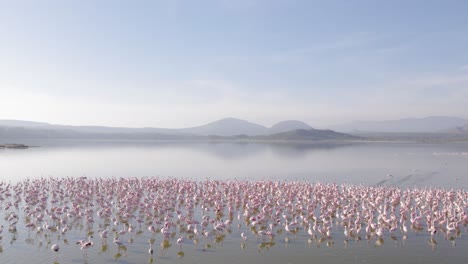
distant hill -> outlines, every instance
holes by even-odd
[[[10,127],[36,129],[43,130],[48,130],[51,134],[58,131],[70,133],[70,131],[81,133],[125,134],[142,134],[152,133],[176,135],[188,135],[207,136],[211,135],[222,136],[249,135],[247,136],[266,135],[273,134],[298,129],[311,129],[312,127],[303,122],[294,120],[283,121],[276,124],[270,128],[257,124],[243,120],[234,118],[226,118],[203,125],[189,128],[174,129],[166,128],[150,128],[152,127],[142,128],[112,127],[100,126],[80,126],[58,125],[45,123],[25,121],[15,120],[0,120],[0,127]]]
[[[38,130],[57,131],[69,131],[67,132],[73,131],[79,133],[103,133],[107,134],[116,133],[128,134],[139,133],[149,133],[172,134],[183,134],[176,129],[158,128],[137,128],[117,127],[95,126],[81,126],[61,125],[51,124],[42,122],[38,122],[15,120],[0,120],[0,127],[11,128],[25,128]]]
[[[468,135],[468,123],[462,126],[459,126],[445,130],[444,132],[451,134],[464,134]]]
[[[429,118],[395,120],[375,122],[354,122],[334,128],[322,130],[313,128],[304,122],[293,120],[282,121],[269,128],[261,125],[234,118],[226,118],[196,127],[176,129],[162,128],[138,128],[91,126],[74,126],[50,124],[46,123],[15,120],[0,120],[0,144],[5,138],[9,142],[25,139],[101,139],[124,140],[321,140],[332,139],[341,140],[365,138],[377,140],[414,140],[420,138],[427,140],[466,140],[468,136],[468,121],[460,118],[450,117],[427,117]],[[352,137],[350,133],[358,137]],[[347,133],[343,131],[351,131]]]
[[[119,132],[111,133],[87,132],[79,131],[71,129],[41,128],[15,127],[8,127],[0,126],[0,141],[5,140],[10,141],[14,140],[35,139],[80,139],[103,140],[177,140],[196,139],[200,139],[200,136],[176,134],[165,134],[152,132],[124,133]]]
[[[301,129],[308,130],[313,128],[309,126],[309,125],[301,121],[293,120],[286,120],[288,121],[283,121],[276,124],[267,130],[267,134],[273,134],[285,132],[295,130]]]
[[[26,121],[18,120],[0,120],[0,126],[15,127],[45,127],[50,126],[50,124],[41,122]]]
[[[180,129],[180,131],[189,134],[208,136],[209,135],[225,136],[246,135],[253,136],[258,135],[262,135],[266,133],[267,129],[266,127],[253,123],[247,121],[234,118],[227,118],[212,122],[205,125],[189,128]]]
[[[270,128],[243,120],[232,118],[226,118],[205,125],[191,128],[180,129],[185,133],[209,136],[207,135],[228,136],[245,135],[250,136],[265,135],[269,135],[284,132],[300,129],[306,129],[304,130],[313,129],[309,125],[301,121],[294,120],[290,120],[282,121],[274,125]]]
[[[357,138],[350,135],[329,130],[323,130],[313,129],[308,125],[303,122],[291,120],[280,122],[274,125],[270,128],[243,120],[232,118],[225,118],[205,125],[189,128],[178,129],[156,128],[135,128],[115,127],[93,126],[76,126],[54,125],[46,123],[20,121],[0,120],[0,140],[6,140],[8,141],[26,139],[101,139],[124,140],[306,140],[343,139],[352,139]]]
[[[299,129],[291,131],[283,132],[261,137],[262,138],[270,140],[343,140],[360,139],[358,137],[343,133],[341,133],[330,130],[308,129],[310,130],[302,129]]]
[[[395,120],[379,121],[356,121],[344,124],[332,126],[329,128],[336,131],[345,132],[379,132],[402,133],[437,133],[455,127],[462,126],[468,122],[468,120],[456,117],[432,116],[433,117],[417,118],[411,118]]]

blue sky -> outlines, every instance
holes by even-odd
[[[269,126],[284,119],[298,119],[318,127],[355,120],[393,119],[434,115],[450,115],[468,118],[468,1],[344,1],[257,0],[179,1],[175,0],[153,1],[71,1],[67,0],[45,1],[0,1],[0,119],[17,119],[76,125],[179,127],[193,126],[225,117],[236,117]]]

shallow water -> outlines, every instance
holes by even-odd
[[[464,263],[468,244],[466,237],[466,224],[460,224],[458,231],[447,232],[442,230],[431,237],[423,220],[420,228],[411,228],[406,231],[384,231],[383,236],[373,232],[362,231],[347,237],[344,233],[344,225],[355,221],[346,222],[342,215],[346,206],[359,205],[367,207],[387,196],[385,215],[390,216],[390,207],[395,209],[396,217],[400,218],[403,205],[391,205],[389,201],[396,191],[401,193],[403,201],[410,197],[410,210],[419,214],[421,209],[432,203],[434,191],[411,189],[411,193],[394,188],[378,187],[371,188],[348,185],[320,184],[239,181],[230,182],[216,181],[180,181],[172,179],[116,179],[98,180],[66,178],[30,181],[10,186],[1,183],[3,218],[0,223],[5,226],[0,243],[2,263],[134,263],[154,262],[159,263],[256,263],[266,261],[270,263],[308,263],[312,260],[327,263],[341,263],[345,261],[355,263],[390,263],[396,260],[408,263],[438,263],[447,259]],[[441,203],[436,207],[443,212],[448,207],[447,218],[460,219],[467,210],[466,192],[460,191],[454,196],[453,203],[460,207],[452,207],[452,202],[445,200],[450,197],[450,192],[439,189]],[[308,225],[318,225],[318,230],[325,227],[326,218],[315,219],[312,217],[331,213],[333,207],[329,225],[332,233],[325,235],[316,230],[312,237],[305,231]],[[94,245],[85,251],[74,242],[93,234]],[[201,235],[187,230],[190,219],[200,220]],[[149,225],[158,229],[170,222],[167,235],[163,235],[163,230],[149,233]],[[216,204],[216,200],[225,206],[232,205],[232,214],[228,214],[229,209],[215,210]],[[212,226],[229,218],[233,222],[218,230]],[[352,199],[346,194],[356,193],[356,188],[366,188],[364,192]],[[253,217],[266,216],[264,224],[254,224]],[[294,232],[287,230],[286,225],[298,221]],[[115,235],[125,246],[120,248],[112,242]],[[109,229],[109,236],[101,239],[99,230]],[[50,250],[52,244],[59,244],[61,249],[57,253]],[[150,239],[154,248],[154,254],[147,254]],[[369,193],[376,194],[375,201],[362,196]],[[260,234],[260,230],[272,230],[273,236]],[[308,200],[318,208],[305,209]],[[116,234],[132,225],[133,231]],[[176,241],[179,236],[185,237],[185,241],[179,245]],[[325,199],[332,199],[341,205],[337,207]],[[376,211],[372,223],[380,223]],[[101,214],[105,209],[110,211],[108,216]],[[242,233],[247,234],[247,241],[242,240]],[[206,225],[202,222],[203,216],[207,216]],[[368,210],[361,210],[364,218]],[[283,199],[293,199],[291,204]],[[68,231],[61,231],[62,227],[67,227]],[[365,225],[366,220],[357,221]],[[26,226],[34,222],[33,228]],[[187,208],[193,208],[192,214]],[[255,201],[262,201],[258,206]]]
[[[237,178],[256,180],[264,179],[332,182],[372,185],[394,186],[403,188],[431,186],[466,190],[468,186],[468,156],[468,145],[391,143],[353,144],[312,144],[308,145],[280,144],[260,144],[148,142],[36,141],[24,143],[41,146],[24,150],[0,150],[0,182],[15,184],[23,180],[44,177],[78,177],[85,176],[89,178],[132,177],[149,177],[154,176],[183,178],[201,181],[207,178],[223,180]],[[161,234],[152,235],[142,226],[142,232],[124,236],[126,249],[119,248],[112,243],[113,236],[102,240],[97,233],[97,223],[91,230],[84,224],[73,225],[65,235],[55,231],[40,234],[25,228],[25,215],[20,214],[16,232],[9,232],[5,207],[2,202],[0,213],[0,223],[5,226],[0,243],[0,263],[309,263],[313,262],[328,263],[444,263],[449,262],[464,263],[468,262],[466,230],[453,242],[440,233],[435,235],[436,244],[430,243],[430,235],[426,232],[412,232],[405,241],[401,233],[397,233],[394,239],[387,235],[381,245],[377,245],[377,238],[344,241],[343,227],[336,227],[330,238],[320,242],[320,238],[310,241],[307,233],[301,232],[295,235],[278,234],[273,241],[256,238],[242,221],[234,219],[230,233],[221,240],[201,238],[197,246],[188,238],[179,246],[176,242],[177,237],[170,238],[171,247],[164,249],[161,244],[163,240]],[[86,259],[74,241],[85,238],[90,231],[94,234],[94,246],[88,250]],[[148,254],[148,241],[155,238],[153,255]],[[57,253],[50,250],[52,243],[59,243],[61,248]],[[239,239],[242,232],[247,233],[249,239],[245,242]]]

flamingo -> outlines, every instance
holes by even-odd
[[[308,229],[308,233],[311,238],[314,236],[314,232],[311,225],[309,225]]]
[[[247,237],[243,231],[241,234],[242,239],[245,241],[247,241]]]
[[[88,241],[84,242],[80,244],[81,248],[81,250],[86,250],[90,247],[93,246],[93,242],[91,240],[92,236],[89,236],[89,237]]]
[[[116,237],[115,236],[113,242],[119,249],[122,245],[123,247],[123,243]]]
[[[107,229],[100,231],[99,234],[102,239],[106,239],[108,237],[108,233],[109,229]]]
[[[434,221],[435,221],[434,219],[431,223],[430,228],[429,226],[428,230],[431,236],[432,239],[433,237],[437,232],[437,228],[435,226]]]
[[[150,246],[148,250],[148,253],[151,255],[153,255],[153,252],[152,243],[149,243],[149,247]]]
[[[93,247],[93,241],[92,243],[91,238],[93,238],[93,236],[89,236],[88,239],[88,241],[82,240],[81,240],[76,243],[80,245],[80,249],[83,250],[84,250],[84,256],[87,257],[87,251],[92,245]]]
[[[184,237],[183,236],[182,236],[177,239],[177,243],[180,247],[182,243],[183,243],[184,239]]]
[[[101,179],[79,178],[53,179],[44,178],[33,181],[25,181],[24,185],[7,185],[0,182],[0,198],[3,208],[10,208],[4,214],[7,225],[15,229],[21,222],[18,216],[26,216],[28,220],[24,226],[29,230],[37,230],[37,236],[49,236],[52,232],[60,231],[64,234],[70,229],[80,226],[86,227],[86,232],[93,233],[93,224],[101,226],[110,224],[115,235],[114,242],[119,248],[124,245],[118,240],[128,233],[132,236],[143,233],[154,236],[160,231],[166,239],[181,235],[177,240],[180,246],[184,237],[184,231],[197,237],[203,235],[209,238],[216,235],[230,236],[231,225],[237,225],[241,234],[237,239],[247,241],[246,229],[252,228],[259,238],[287,236],[298,233],[298,239],[303,239],[301,232],[309,239],[321,233],[323,241],[329,240],[332,234],[343,232],[344,236],[359,239],[360,231],[365,228],[369,239],[375,235],[381,244],[387,235],[394,237],[395,230],[400,229],[403,243],[411,231],[427,230],[433,238],[440,229],[446,233],[454,244],[460,233],[468,230],[462,226],[468,225],[466,206],[467,191],[461,190],[448,190],[437,188],[414,188],[405,190],[395,187],[373,186],[327,183],[310,183],[263,181],[234,181],[208,180],[200,182],[189,180],[149,178],[117,178]],[[78,242],[85,255],[92,242],[89,238]],[[109,228],[97,231],[103,239],[107,237]],[[146,220],[149,227],[141,229]],[[229,214],[228,218],[223,218],[225,213]],[[20,208],[19,203],[27,203]]]
[[[54,244],[51,246],[51,250],[57,252],[58,252],[60,248],[58,244]]]

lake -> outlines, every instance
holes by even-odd
[[[134,177],[155,176],[200,179],[210,178],[219,179],[231,179],[235,178],[318,181],[360,184],[373,184],[382,183],[399,186],[428,186],[468,188],[468,144],[375,143],[324,143],[300,144],[278,143],[274,144],[260,143],[226,143],[178,142],[124,141],[35,141],[23,142],[30,145],[41,146],[24,150],[8,149],[0,150],[0,180],[15,182],[20,179],[52,176],[57,177],[69,176],[74,177]]]
[[[468,144],[375,143],[336,143],[326,142],[305,144],[297,143],[170,142],[138,141],[79,141],[44,140],[19,142],[36,146],[28,149],[0,149],[0,183],[25,189],[24,180],[55,179],[85,179],[94,183],[94,179],[149,179],[156,177],[163,180],[180,179],[195,184],[207,181],[276,182],[321,183],[330,185],[335,184],[396,187],[401,189],[414,188],[442,188],[458,190],[465,194],[468,187]],[[222,234],[222,239],[218,241],[218,235],[208,236],[195,245],[189,235],[176,228],[178,234],[167,238],[169,246],[164,245],[165,241],[161,233],[151,235],[144,226],[137,226],[136,219],[131,220],[135,228],[133,233],[120,236],[125,244],[125,249],[113,245],[114,233],[105,239],[99,237],[98,230],[111,229],[109,234],[119,231],[125,224],[114,225],[103,220],[98,220],[90,225],[79,220],[62,225],[71,229],[64,235],[57,229],[51,229],[49,233],[26,228],[28,215],[24,210],[27,198],[22,196],[15,209],[13,198],[4,195],[0,212],[2,216],[0,222],[4,227],[0,244],[0,263],[244,263],[308,263],[312,262],[331,263],[390,263],[394,262],[413,263],[438,263],[452,261],[463,263],[468,262],[468,241],[465,236],[448,237],[440,232],[432,239],[426,231],[417,230],[404,237],[400,231],[382,236],[382,241],[373,236],[369,239],[349,239],[343,235],[343,222],[334,219],[330,224],[335,226],[331,235],[322,241],[319,237],[311,240],[300,225],[300,232],[288,234],[283,230],[288,224],[282,223],[274,227],[276,238],[270,239],[260,236],[249,228],[250,220],[233,218],[232,228]],[[94,246],[88,249],[87,257],[74,242],[93,233]],[[468,213],[467,199],[464,195],[460,215]],[[148,255],[148,242],[154,238],[154,255]],[[49,247],[56,242],[61,247],[59,252],[52,252]],[[181,233],[187,237],[180,245],[175,241]],[[245,242],[240,239],[240,233],[246,233],[249,237]],[[16,230],[7,230],[13,220]],[[151,191],[143,189],[146,197],[151,197]],[[461,233],[465,235],[466,227],[460,226]],[[53,207],[53,202],[47,199],[46,204]],[[210,210],[211,218],[215,219],[215,213]],[[187,214],[189,210],[182,209],[181,214]],[[201,217],[201,213],[197,211],[194,217]],[[52,213],[48,209],[45,218]],[[111,217],[119,219],[115,212]],[[50,187],[53,183],[42,185]],[[11,214],[17,214],[16,220]],[[9,207],[7,200],[12,200]]]

